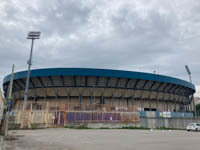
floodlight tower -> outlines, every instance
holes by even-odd
[[[186,70],[189,76],[190,82],[191,83],[192,83],[191,74],[189,67],[186,65],[185,66]]]
[[[34,41],[35,39],[39,39],[40,37],[41,32],[37,31],[32,31],[28,33],[27,38],[27,39],[31,39],[32,40],[31,47],[30,56],[28,62],[27,60],[28,68],[26,83],[24,98],[24,101],[23,110],[27,109],[26,108],[26,104],[28,97],[28,93],[29,83],[30,73],[32,62],[32,57],[33,47]]]
[[[185,68],[189,76],[190,82],[192,84],[191,72],[188,66],[189,65],[185,65]],[[196,116],[196,107],[194,102],[194,98],[192,94],[193,105],[194,109],[194,116]]]

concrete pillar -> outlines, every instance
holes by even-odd
[[[176,98],[174,93],[174,110],[176,113]]]
[[[124,105],[124,98],[123,94],[121,98],[122,102],[123,107]]]
[[[90,95],[90,104],[92,104],[92,101],[93,97],[94,96]]]
[[[193,103],[192,105],[192,98],[190,98],[190,112],[193,112],[192,107]]]
[[[79,104],[82,104],[82,94],[79,94]]]
[[[142,90],[139,92],[141,92],[140,96],[141,95],[140,99],[141,105],[141,110],[144,110],[143,105],[143,94]]]
[[[157,92],[156,95],[156,111],[158,111],[158,107],[159,99],[159,92]]]
[[[167,106],[166,110],[168,111],[169,110],[168,105],[168,101],[170,100],[166,100],[166,108]]]
[[[134,96],[131,96],[131,103],[133,107],[134,104]]]
[[[152,111],[151,104],[151,100],[149,98],[149,105],[150,111]]]
[[[112,94],[112,105],[114,105],[114,94]]]

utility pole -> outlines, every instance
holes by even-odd
[[[13,63],[11,76],[8,89],[7,94],[7,98],[6,96],[7,102],[7,106],[6,119],[6,123],[4,136],[6,137],[8,134],[8,129],[9,121],[9,117],[11,109],[12,95],[13,80],[14,76],[14,65]]]

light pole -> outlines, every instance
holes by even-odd
[[[185,68],[189,76],[190,82],[192,84],[191,72],[188,66],[189,65],[185,65]],[[194,109],[194,115],[196,118],[196,107],[194,102],[194,98],[192,94],[193,105]]]
[[[28,33],[27,38],[27,39],[31,39],[32,40],[31,47],[30,56],[28,62],[27,60],[28,68],[26,83],[24,98],[24,101],[23,110],[27,109],[26,108],[26,104],[28,97],[29,80],[30,76],[30,71],[32,63],[32,57],[33,47],[34,41],[35,39],[39,39],[40,37],[41,32],[37,31],[32,31]]]

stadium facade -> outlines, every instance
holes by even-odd
[[[135,105],[140,110],[163,111],[192,111],[192,100],[195,89],[194,85],[186,81],[166,76],[161,75],[137,72],[123,71],[116,70],[96,69],[74,68],[57,68],[53,69],[39,69],[31,71],[29,91],[29,101],[44,101],[60,100],[61,103],[98,104],[128,105]],[[14,74],[13,96],[16,103],[23,101],[26,77],[27,72],[23,71]],[[5,94],[6,96],[10,76],[9,74],[4,80],[3,85]]]
[[[40,110],[44,109],[60,111],[92,111],[115,112],[122,112],[126,111],[129,112],[134,111],[143,112],[147,111],[154,112],[175,112],[192,113],[194,112],[193,101],[193,95],[195,92],[195,86],[187,81],[167,76],[162,75],[138,72],[116,70],[100,69],[78,68],[49,68],[47,69],[40,69],[32,70],[30,75],[29,96],[28,101],[35,104],[31,106],[27,105],[27,109],[34,109]],[[25,88],[27,71],[14,73],[13,91],[12,93],[14,101],[12,109],[15,110],[22,110],[23,108],[24,92]],[[10,78],[10,74],[4,78],[3,85],[4,93],[6,96]],[[45,102],[49,103],[45,107],[41,104]]]

